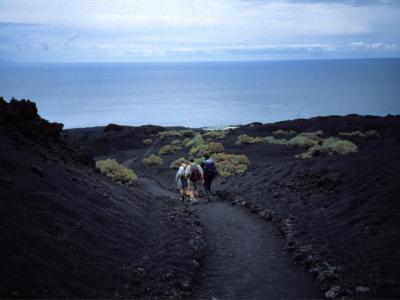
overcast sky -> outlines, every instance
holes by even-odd
[[[269,1],[235,0],[210,1],[206,0],[160,0],[104,1],[67,0],[63,1],[49,0],[0,0],[0,61],[33,62],[133,62],[156,61],[202,61],[346,58],[400,57],[400,0],[341,0],[333,1],[303,0],[273,0]]]

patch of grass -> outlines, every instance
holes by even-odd
[[[184,137],[190,138],[194,137],[196,133],[194,132],[196,131],[190,130],[186,129],[188,130],[184,130],[180,131],[181,135]]]
[[[292,135],[297,134],[297,132],[292,130],[289,130],[289,131],[278,129],[280,130],[277,130],[273,132],[272,133],[272,134],[277,135]]]
[[[264,143],[265,141],[266,140],[262,137],[252,137],[245,134],[244,134],[237,136],[237,141],[234,143],[237,145],[249,145],[259,143]]]
[[[243,135],[238,136],[237,140],[235,144],[238,145],[250,145],[260,143],[280,144],[286,145],[288,141],[284,139],[276,139],[272,136],[260,137],[251,137],[247,135],[243,134]]]
[[[165,155],[172,154],[176,152],[177,148],[173,145],[167,144],[169,145],[163,145],[165,146],[161,147],[158,153],[160,155]]]
[[[177,139],[176,139],[172,141],[171,142],[170,144],[175,147],[175,148],[180,149],[183,147],[182,142],[181,140]]]
[[[153,143],[153,140],[150,138],[146,138],[148,139],[143,139],[143,141],[142,141],[144,145],[149,145]]]
[[[174,169],[178,169],[182,163],[188,163],[188,160],[184,159],[186,158],[181,157],[177,159],[172,162],[171,161],[170,168]]]
[[[180,137],[182,136],[182,132],[175,130],[168,130],[166,131],[160,131],[158,134],[158,136],[162,139],[166,138],[167,137]]]
[[[288,145],[288,141],[285,139],[277,139],[271,136],[267,136],[263,138],[264,142],[267,143],[281,145]]]
[[[143,159],[143,164],[147,166],[156,166],[163,165],[163,161],[160,156],[153,154],[152,154],[146,158]]]
[[[358,149],[356,145],[350,141],[340,139],[331,137],[323,140],[322,144],[317,144],[309,148],[307,152],[302,153],[295,156],[297,158],[304,159],[308,159],[320,155],[331,155],[329,156],[338,155],[345,155],[350,153],[354,153],[358,151]]]
[[[216,164],[217,169],[221,177],[227,177],[232,176],[237,174],[241,174],[245,173],[251,164],[250,160],[244,155],[239,155],[223,153],[219,153],[212,155],[212,157]]]
[[[216,153],[220,153],[224,151],[224,147],[222,143],[216,142],[211,142],[209,143],[205,143],[194,146],[190,149],[189,154],[190,156],[194,156],[197,155],[204,156],[206,152],[207,153],[211,154]]]
[[[184,145],[186,146],[184,147],[197,146],[201,144],[204,144],[205,142],[201,134],[197,133],[198,134],[194,134],[196,135],[186,143]]]
[[[209,130],[203,134],[203,137],[207,139],[216,139],[220,140],[225,138],[227,133],[226,130]]]
[[[303,133],[299,134],[291,139],[287,142],[287,145],[301,147],[311,147],[316,145],[322,142],[322,138],[323,132],[321,131],[315,131],[317,132]]]
[[[203,143],[192,147],[189,152],[190,157],[191,156],[194,156],[198,154],[203,155],[201,154],[206,152],[208,148],[207,144]]]
[[[346,132],[339,132],[339,136],[344,136],[353,137],[355,136],[365,138],[380,138],[380,134],[375,130],[371,130],[367,131],[363,131],[365,132],[360,131]]]
[[[103,174],[111,178],[112,178],[113,181],[118,182],[124,184],[128,184],[133,182],[137,180],[138,178],[136,174],[131,170],[120,164],[114,159],[107,159],[103,160],[100,160],[96,162],[96,168]]]

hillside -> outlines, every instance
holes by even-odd
[[[227,153],[245,155],[252,162],[246,173],[218,179],[215,185],[218,196],[214,199],[224,199],[249,209],[257,216],[272,221],[279,227],[286,237],[286,248],[294,259],[310,271],[328,296],[349,295],[358,298],[400,298],[400,266],[397,255],[400,244],[400,205],[398,200],[400,193],[400,176],[398,171],[400,167],[400,118],[396,116],[383,117],[348,115],[302,119],[271,124],[254,123],[227,131],[222,139],[210,138],[212,142],[221,142]],[[164,162],[163,166],[145,167],[141,159],[151,154],[157,154],[162,146],[184,140],[186,136],[174,133],[161,135],[156,132],[170,130],[172,128],[141,127],[122,127],[117,130],[105,130],[99,127],[96,131],[83,129],[64,131],[64,140],[84,146],[86,152],[98,158],[111,157],[132,168],[141,176],[154,178],[166,188],[174,191],[174,170],[169,167],[171,162],[180,157],[188,158],[188,153],[192,146],[187,147],[183,145],[174,149],[171,154],[160,155]],[[344,155],[327,155],[319,149],[309,159],[299,159],[294,156],[306,152],[307,148],[283,144],[282,139],[289,140],[304,132],[308,133],[322,131],[316,135],[319,145],[330,137],[351,141],[356,146],[357,152]],[[271,142],[236,145],[237,137],[243,134],[253,137],[274,137]],[[150,137],[151,143],[145,146],[141,141]],[[194,133],[205,135],[205,131],[195,129]],[[99,145],[108,151],[98,150]]]
[[[187,296],[196,271],[194,260],[201,256],[202,242],[197,222],[191,209],[148,193],[135,183],[128,187],[117,184],[95,171],[93,159],[59,139],[63,124],[48,122],[39,117],[34,102],[12,100],[9,104],[0,98],[0,164],[1,168],[0,187],[1,210],[0,215],[0,242],[1,246],[0,263],[1,298],[161,298],[170,297],[179,298]]]

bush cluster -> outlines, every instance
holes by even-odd
[[[252,137],[245,134],[244,134],[237,136],[237,141],[234,143],[237,145],[249,145],[259,143],[264,143],[265,141],[266,140],[262,137]]]
[[[364,138],[378,138],[380,137],[379,133],[375,130],[371,130],[367,131],[363,131],[365,132],[360,131],[346,132],[339,132],[339,135],[342,136],[347,136],[352,137],[356,136]]]
[[[149,145],[153,143],[153,140],[150,138],[145,138],[147,139],[143,139],[143,141],[142,141],[144,145]]]
[[[172,154],[176,152],[177,148],[177,147],[173,145],[167,144],[160,148],[159,152],[158,153],[159,155],[163,155]]]
[[[237,174],[241,174],[245,173],[251,164],[250,160],[244,155],[239,155],[223,153],[219,153],[212,155],[212,157],[216,164],[217,169],[221,177],[227,177],[232,176]]]
[[[182,136],[182,132],[175,130],[168,130],[164,131],[160,131],[158,134],[158,136],[162,139],[168,137],[180,137]]]
[[[203,134],[203,137],[207,139],[224,139],[226,136],[226,130],[209,130]]]
[[[188,163],[188,162],[185,158],[181,157],[171,162],[170,167],[170,168],[174,169],[178,169],[181,164],[184,163]]]
[[[272,134],[277,135],[292,135],[297,134],[297,132],[293,130],[289,130],[287,131],[279,129],[280,130],[277,130],[273,132],[272,133]]]
[[[203,156],[207,153],[211,154],[216,153],[220,153],[224,151],[224,147],[222,143],[216,142],[211,142],[206,144],[207,143],[198,144],[197,146],[193,146],[190,150],[188,154],[192,156],[197,155]]]
[[[322,142],[323,138],[322,140],[323,131],[319,130],[319,131],[307,133],[303,133],[299,134],[291,139],[287,142],[287,145],[301,147],[311,147],[316,145]]]
[[[239,135],[235,144],[238,145],[250,145],[260,143],[280,144],[287,144],[287,140],[283,139],[276,139],[272,136],[260,137],[251,137],[245,134],[241,135]]]
[[[163,161],[160,156],[153,154],[151,154],[151,155],[143,159],[143,164],[147,166],[154,166],[163,165]]]
[[[120,164],[114,159],[106,159],[104,160],[100,160],[96,162],[96,168],[103,174],[111,178],[112,178],[113,181],[118,182],[124,184],[128,184],[133,182],[137,180],[138,178],[136,174],[131,170]]]
[[[177,139],[173,140],[172,140],[170,144],[176,148],[177,149],[181,149],[183,147],[182,142],[181,140]]]
[[[197,133],[194,137],[184,144],[185,147],[196,146],[198,146],[200,144],[204,144],[205,142],[201,134]]]
[[[309,148],[306,152],[299,154],[295,156],[297,158],[306,159],[320,155],[345,155],[351,153],[357,152],[358,150],[357,146],[353,143],[351,141],[343,140],[336,138],[331,137],[323,140],[322,144],[317,144]]]

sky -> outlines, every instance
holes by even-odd
[[[75,62],[144,62],[281,60],[314,59],[370,58],[400,57],[400,0],[270,0],[131,0],[33,0],[0,0],[0,62],[27,62],[31,63],[52,62],[62,63]]]

